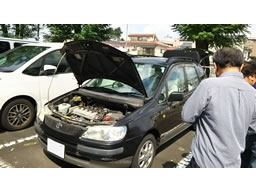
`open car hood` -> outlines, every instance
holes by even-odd
[[[127,54],[120,51],[108,45],[94,41],[80,40],[82,41],[74,41],[65,43],[61,51],[63,55],[66,52],[66,59],[70,66],[80,86],[84,81],[89,79],[98,78],[102,78],[114,80],[119,81],[128,85],[134,88],[140,92],[144,95],[147,96],[146,92],[138,72],[135,65],[131,59]]]

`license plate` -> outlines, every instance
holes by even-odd
[[[59,143],[49,138],[47,138],[47,151],[48,151],[62,158],[64,158],[65,145]]]

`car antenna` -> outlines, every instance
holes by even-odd
[[[67,53],[64,53],[59,61],[59,62],[56,67],[56,69],[54,73],[52,78],[51,79],[48,89],[47,100],[47,104],[49,101],[49,94],[53,79],[57,71],[59,66],[66,54]]]

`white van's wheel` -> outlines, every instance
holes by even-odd
[[[8,130],[18,130],[26,128],[31,124],[35,117],[35,109],[32,103],[29,101],[25,99],[15,99],[7,104],[5,107],[2,112],[1,121],[3,128],[7,129]]]

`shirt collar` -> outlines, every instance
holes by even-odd
[[[235,71],[228,71],[230,72],[225,72],[220,75],[219,77],[233,76],[238,77],[243,79],[243,74],[241,72]]]

